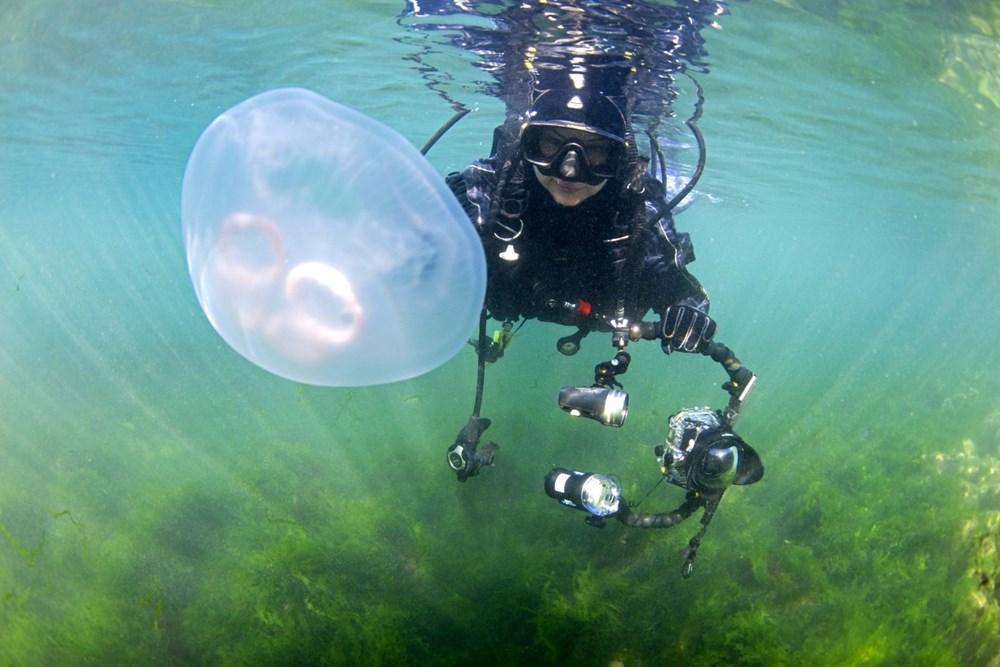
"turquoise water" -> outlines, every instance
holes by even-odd
[[[632,397],[629,424],[619,431],[569,418],[555,406],[558,387],[586,382],[611,348],[592,335],[574,359],[555,354],[556,328],[529,322],[506,357],[489,370],[484,412],[501,447],[497,466],[464,485],[456,483],[443,454],[471,410],[476,366],[471,349],[425,377],[387,386],[348,390],[301,386],[261,372],[225,346],[199,310],[187,273],[180,230],[180,184],[188,154],[202,129],[225,108],[278,85],[305,86],[386,122],[420,146],[452,112],[410,66],[397,2],[292,3],[285,11],[257,2],[9,3],[0,11],[0,640],[1,664],[611,664],[996,664],[1000,658],[1000,559],[1000,386],[995,332],[1000,331],[1000,72],[996,66],[1000,15],[992,2],[837,3],[737,2],[706,39],[711,73],[700,78],[707,97],[702,125],[709,151],[701,198],[677,220],[698,249],[693,270],[712,295],[719,334],[761,378],[738,427],[768,465],[762,483],[728,491],[700,550],[693,578],[680,579],[680,555],[698,519],[670,530],[593,529],[543,495],[542,478],[555,465],[619,474],[629,498],[640,497],[659,477],[652,451],[677,408],[723,402],[717,365],[635,344],[626,386]],[[443,174],[485,154],[502,106],[477,93],[469,55],[444,53],[434,63],[455,73],[452,95],[477,108],[433,149],[431,161]],[[673,510],[681,493],[661,485],[643,509]]]

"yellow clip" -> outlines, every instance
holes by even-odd
[[[492,341],[494,345],[499,345],[503,349],[510,345],[513,337],[512,327],[512,323],[508,322],[504,322],[502,329],[498,329],[493,332]]]

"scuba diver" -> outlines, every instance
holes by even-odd
[[[729,348],[715,340],[716,322],[710,317],[708,295],[687,267],[695,258],[689,234],[677,232],[672,215],[693,190],[704,167],[705,145],[697,125],[703,102],[700,87],[687,68],[705,71],[702,31],[726,11],[723,3],[687,0],[671,3],[613,0],[548,0],[544,2],[488,3],[426,0],[410,3],[402,18],[422,37],[415,40],[413,58],[431,88],[451,103],[457,115],[429,141],[423,152],[457,119],[469,111],[448,95],[450,75],[441,74],[427,58],[434,53],[422,38],[427,31],[442,30],[443,41],[475,54],[477,66],[495,81],[484,89],[506,103],[507,120],[494,130],[490,155],[445,179],[477,231],[485,252],[488,284],[474,347],[478,355],[476,396],[471,416],[447,450],[447,463],[462,483],[494,464],[500,446],[480,441],[492,422],[481,415],[485,367],[503,357],[514,334],[529,319],[566,325],[571,331],[555,342],[559,353],[576,355],[586,335],[609,332],[615,354],[595,366],[593,384],[561,388],[557,402],[564,411],[614,427],[622,427],[628,414],[628,396],[620,380],[632,361],[626,345],[641,340],[658,340],[663,351],[701,354],[722,365],[729,378],[722,386],[730,398],[725,409],[687,408],[670,417],[668,438],[655,450],[662,480],[686,490],[685,501],[672,512],[648,513],[622,498],[620,484],[610,475],[554,467],[545,478],[545,493],[564,505],[587,512],[586,523],[601,528],[609,518],[638,529],[674,526],[702,509],[701,530],[689,541],[681,574],[690,576],[698,546],[727,488],[757,482],[765,471],[757,453],[732,430],[756,379]],[[685,186],[668,190],[672,171],[657,141],[660,119],[671,116],[678,77],[689,76],[698,92],[694,115],[686,122],[700,150],[697,166]],[[643,127],[647,155],[640,154],[635,127]],[[489,318],[503,323],[491,336],[486,330]],[[480,20],[463,25],[460,18],[467,14]]]
[[[448,183],[480,234],[487,261],[487,291],[477,339],[472,341],[480,359],[474,414],[447,450],[447,462],[462,483],[493,464],[499,445],[479,443],[491,420],[480,416],[485,365],[501,358],[519,320],[536,319],[574,327],[576,331],[557,340],[557,350],[568,356],[578,352],[583,338],[593,331],[610,332],[617,351],[613,358],[596,366],[594,385],[562,388],[558,402],[565,412],[620,427],[628,414],[628,397],[617,377],[626,372],[631,359],[625,347],[631,340],[659,340],[663,352],[701,353],[722,364],[730,378],[722,387],[731,395],[725,412],[694,408],[676,413],[671,420],[671,436],[656,451],[663,478],[687,491],[685,502],[673,512],[641,514],[621,497],[620,485],[608,476],[556,468],[546,477],[546,493],[564,504],[587,511],[589,524],[602,528],[605,518],[614,518],[631,527],[670,527],[704,507],[701,531],[689,542],[682,574],[690,576],[699,543],[727,486],[754,483],[763,476],[763,466],[755,451],[731,430],[756,378],[725,345],[713,342],[717,324],[709,315],[709,296],[686,266],[695,259],[689,235],[677,231],[670,211],[691,191],[703,166],[704,146],[695,123],[701,106],[688,124],[700,142],[701,159],[692,181],[669,201],[664,184],[650,173],[649,160],[639,155],[623,97],[616,98],[601,89],[575,85],[538,90],[527,113],[495,129],[491,156],[447,177]],[[485,323],[490,318],[503,322],[502,328],[488,338]],[[642,320],[650,311],[659,319],[651,323]]]
[[[488,363],[502,356],[515,320],[535,318],[574,327],[577,331],[558,340],[557,349],[565,355],[575,354],[590,331],[613,331],[616,321],[638,322],[651,310],[661,317],[657,333],[664,351],[701,352],[712,339],[717,325],[708,314],[709,300],[704,289],[685,267],[695,258],[689,235],[676,232],[663,184],[648,173],[646,160],[639,157],[630,125],[618,103],[601,91],[567,87],[540,91],[519,128],[511,121],[495,130],[491,157],[448,176],[448,183],[479,232],[487,260],[486,317],[504,322],[507,333],[475,344]],[[448,459],[462,481],[478,473],[481,465],[491,465],[496,446],[477,456],[475,445],[490,423],[477,417],[461,431]],[[626,357],[618,355],[601,371],[610,387],[619,385],[613,377],[626,371]]]

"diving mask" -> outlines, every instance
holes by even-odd
[[[603,135],[574,128],[554,125],[527,125],[523,131],[521,141],[522,153],[526,161],[536,167],[541,174],[569,181],[595,185],[604,180],[616,177],[624,160],[625,144]]]

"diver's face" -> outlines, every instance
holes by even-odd
[[[533,166],[536,178],[557,203],[563,206],[576,206],[598,193],[618,170],[624,147],[608,138],[593,132],[557,126],[529,125],[524,129],[521,140],[524,159]]]
[[[576,206],[597,194],[607,183],[606,178],[593,185],[581,182],[564,180],[555,176],[547,176],[541,173],[537,166],[533,166],[534,174],[541,185],[559,205],[569,207]]]

